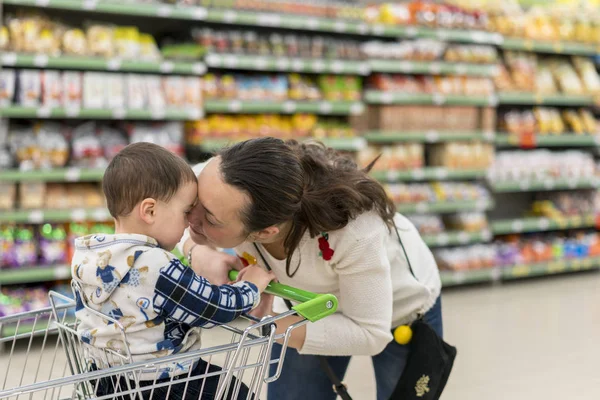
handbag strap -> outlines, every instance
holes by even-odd
[[[333,391],[344,400],[352,400],[352,399],[348,392],[345,384],[341,381],[333,370],[328,362],[326,357],[322,356],[316,356],[318,359],[321,367],[333,385]],[[253,244],[255,248],[263,262],[268,271],[272,271],[272,269],[256,243]],[[291,310],[293,306],[290,300],[284,299],[284,301],[289,310]]]

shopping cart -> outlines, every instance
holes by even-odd
[[[242,381],[250,390],[242,398],[258,400],[265,383],[273,382],[280,376],[290,335],[293,330],[309,322],[314,322],[335,312],[337,308],[337,298],[329,294],[315,294],[277,283],[271,283],[266,292],[298,303],[291,310],[275,317],[267,317],[260,320],[245,315],[246,321],[238,321],[212,329],[219,329],[231,335],[211,335],[212,341],[209,347],[180,354],[172,354],[150,360],[134,362],[127,345],[117,350],[99,350],[88,344],[77,333],[78,322],[74,315],[75,301],[59,293],[49,292],[50,307],[0,318],[0,349],[4,354],[0,353],[0,399],[168,399],[171,390],[177,385],[190,398],[203,398],[206,382],[210,379],[218,379],[214,399],[237,399],[243,392]],[[202,372],[192,374],[192,367],[188,372],[160,380],[158,371],[175,370],[183,365],[197,365],[201,362]],[[302,316],[302,320],[289,327],[284,333],[276,333],[276,321],[290,315]],[[277,343],[282,346],[281,357],[271,360],[271,348]],[[125,331],[118,321],[102,316],[119,327],[123,343],[127,343]],[[275,373],[270,375],[271,365],[276,365]],[[231,278],[235,279],[237,272],[232,270]],[[154,379],[148,380],[149,373]]]

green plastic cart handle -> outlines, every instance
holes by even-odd
[[[271,282],[267,287],[265,292],[291,301],[300,302],[291,308],[298,313],[298,314],[312,322],[314,322],[332,314],[337,310],[338,302],[336,296],[329,294],[318,294],[306,291],[275,282]],[[238,271],[232,270],[229,274],[229,278],[233,281],[237,279]]]

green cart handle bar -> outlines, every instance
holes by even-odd
[[[291,308],[298,313],[298,314],[312,322],[314,322],[332,314],[337,310],[338,302],[337,297],[331,294],[318,294],[306,291],[275,282],[271,282],[266,288],[265,293],[273,295],[292,301],[299,302]],[[229,278],[233,281],[237,280],[238,271],[232,269],[229,273]]]

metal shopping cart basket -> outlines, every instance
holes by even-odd
[[[184,398],[246,399],[258,399],[265,383],[275,381],[281,372],[291,331],[307,323],[314,322],[335,312],[337,308],[337,298],[329,294],[315,294],[273,282],[265,291],[298,303],[292,310],[274,317],[268,317],[258,320],[248,316],[245,323],[239,321],[212,329],[220,329],[222,334],[214,335],[209,347],[198,350],[135,362],[126,346],[119,351],[95,349],[77,335],[77,321],[74,314],[75,301],[59,293],[49,292],[50,307],[0,318],[0,399],[168,399],[171,389],[177,385],[187,394]],[[160,380],[157,371],[173,370],[183,365],[195,365],[202,360],[202,374],[185,373]],[[302,316],[302,320],[291,326],[283,333],[276,333],[275,325],[278,320],[290,315]],[[204,391],[204,383],[210,378],[219,380],[215,391],[210,394]],[[271,360],[271,349],[277,342],[282,346],[281,357]],[[242,398],[242,382],[248,387],[249,391]],[[112,387],[110,392],[99,390],[108,384]],[[123,342],[127,344],[125,330],[121,327]],[[100,369],[96,364],[100,358],[105,363]],[[149,372],[155,379],[147,380]],[[189,394],[192,387],[196,388],[194,394]],[[237,272],[232,272],[231,278],[235,279]]]

